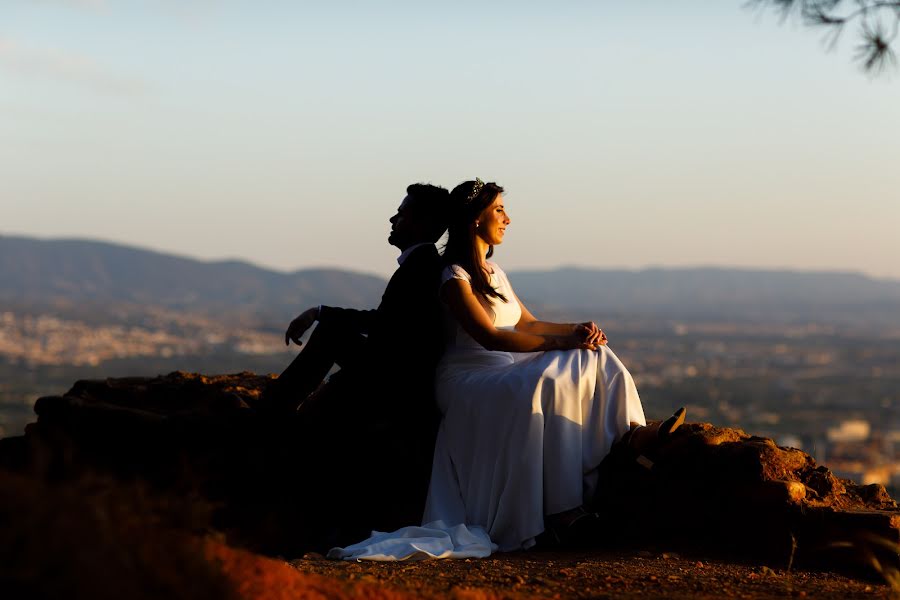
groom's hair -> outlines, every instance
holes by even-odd
[[[413,199],[413,210],[416,219],[421,219],[432,242],[437,242],[447,229],[449,217],[449,191],[444,188],[429,184],[417,183],[407,186],[407,195]]]

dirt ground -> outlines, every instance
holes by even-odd
[[[301,572],[312,573],[347,581],[372,583],[411,593],[416,596],[436,598],[505,598],[521,600],[528,598],[668,598],[699,600],[709,598],[740,598],[744,599],[801,597],[810,598],[896,598],[888,586],[878,581],[853,578],[835,573],[776,569],[760,564],[711,560],[674,553],[639,550],[580,553],[574,552],[527,552],[496,555],[487,559],[437,560],[403,563],[350,562],[328,560],[317,554],[309,554],[290,563]]]

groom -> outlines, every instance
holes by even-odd
[[[309,308],[290,323],[285,334],[285,343],[302,344],[300,337],[317,321],[317,326],[303,350],[267,391],[266,400],[274,410],[285,412],[297,409],[300,414],[317,415],[325,411],[334,412],[325,405],[336,403],[342,419],[378,420],[387,415],[405,420],[422,411],[425,398],[433,396],[433,372],[443,347],[441,312],[437,294],[440,281],[441,259],[434,245],[447,228],[449,191],[433,185],[412,184],[391,221],[391,231],[387,241],[400,250],[399,265],[388,284],[376,310],[360,310],[323,306]],[[342,368],[321,387],[323,379],[335,363]],[[345,410],[351,406],[365,414],[346,415]],[[346,396],[345,392],[363,393],[365,398]],[[379,393],[387,394],[380,402],[372,396]]]
[[[386,475],[388,480],[372,481],[370,485],[392,487],[383,507],[368,506],[372,515],[381,512],[378,524],[388,530],[396,519],[401,526],[409,523],[409,511],[418,511],[414,518],[420,518],[428,482],[439,415],[434,399],[434,372],[443,347],[443,321],[438,296],[442,263],[435,244],[447,228],[449,191],[428,184],[412,184],[391,220],[389,243],[400,249],[399,266],[388,283],[377,310],[359,310],[325,306],[311,307],[291,322],[285,334],[285,343],[301,344],[300,338],[315,322],[319,322],[302,351],[264,394],[263,407],[276,414],[296,414],[310,453],[325,451],[327,458],[319,471],[327,478],[333,478],[338,465],[359,464],[360,460],[383,457],[383,474],[376,464],[370,474]],[[323,384],[323,380],[335,363],[342,368]],[[366,487],[359,482],[360,473],[353,473],[358,488]]]

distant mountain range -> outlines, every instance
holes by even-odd
[[[900,327],[900,281],[875,279],[858,273],[760,270],[728,268],[692,268],[670,269],[655,268],[632,271],[563,268],[549,271],[515,272],[514,281],[519,297],[535,298],[545,306],[565,308],[576,311],[608,311],[620,314],[652,315],[686,319],[719,319],[768,322],[837,320],[844,324],[878,323]]]
[[[108,303],[122,303],[158,306],[175,309],[223,312],[261,311],[273,315],[294,313],[299,309],[321,303],[355,307],[368,307],[377,304],[384,289],[385,279],[376,276],[335,269],[310,269],[287,273],[270,270],[240,261],[223,261],[209,262],[109,243],[84,240],[43,240],[21,237],[0,236],[0,301],[21,304],[59,305],[61,300],[68,304],[83,302],[96,306]]]
[[[88,303],[93,306],[120,303],[212,312],[255,312],[280,319],[302,308],[320,303],[360,307],[376,306],[386,283],[382,277],[336,269],[312,269],[283,273],[239,261],[208,262],[109,243],[83,240],[45,240],[0,235],[0,302],[8,306],[31,306]],[[837,320],[848,325],[860,322],[898,326],[900,322],[900,281],[875,279],[858,273],[783,271],[716,268],[609,270],[563,268],[552,270],[510,272],[517,294],[530,305],[566,312],[593,315],[624,314],[690,319],[764,320],[770,322],[805,320]]]

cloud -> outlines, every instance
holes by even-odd
[[[143,81],[117,73],[89,57],[66,51],[48,48],[37,48],[26,46],[10,38],[0,36],[0,70],[10,72],[23,77],[48,79],[64,82],[107,95],[132,96],[144,95],[147,91],[147,86]]]

